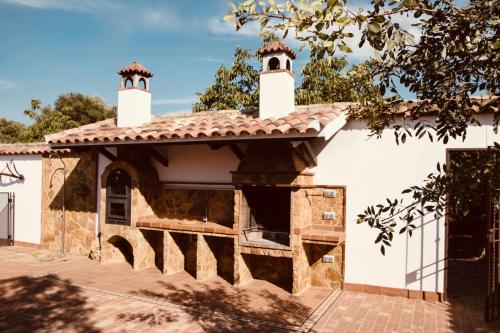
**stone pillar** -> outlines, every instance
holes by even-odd
[[[163,256],[164,260],[164,265],[163,274],[171,274],[179,272],[184,270],[184,263],[185,259],[181,249],[172,236],[170,232],[166,231],[164,233],[164,252]]]
[[[134,270],[138,270],[147,268],[151,268],[155,267],[155,251],[139,230],[134,228],[134,229],[129,230],[134,232],[137,240],[136,244],[137,244],[134,248]]]
[[[300,238],[300,235],[295,235],[294,233],[292,241],[294,243],[292,255],[293,255],[293,276],[292,293],[295,295],[299,294],[306,290],[311,284],[311,270],[305,250]]]
[[[235,240],[234,263],[234,286],[242,286],[249,282],[253,280],[251,273],[240,252],[239,246]]]
[[[202,280],[214,277],[217,275],[217,260],[213,252],[209,246],[205,238],[202,234],[197,234],[196,251],[196,280]]]

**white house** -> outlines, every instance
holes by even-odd
[[[119,70],[121,87],[118,93],[118,120],[111,119],[47,136],[47,144],[52,149],[72,149],[60,153],[67,172],[65,203],[65,235],[61,236],[61,180],[48,191],[49,177],[60,165],[48,165],[48,156],[26,157],[17,154],[14,158],[20,172],[35,173],[16,185],[0,184],[0,192],[16,192],[16,208],[26,199],[33,208],[28,216],[16,210],[16,236],[21,241],[36,243],[40,238],[42,247],[57,250],[64,244],[67,251],[90,255],[105,262],[127,260],[135,269],[156,266],[166,275],[185,269],[201,280],[219,274],[235,285],[241,285],[254,278],[269,280],[298,295],[311,285],[439,300],[447,291],[447,221],[426,217],[419,221],[412,238],[405,234],[396,237],[384,257],[374,242],[377,233],[366,225],[356,223],[356,218],[367,206],[385,202],[386,198],[400,197],[403,188],[421,183],[437,164],[446,162],[450,151],[456,149],[485,149],[500,139],[493,129],[493,114],[477,114],[482,126],[470,125],[465,140],[451,140],[447,143],[409,138],[405,144],[396,145],[392,129],[385,130],[380,138],[372,137],[365,121],[349,119],[346,114],[347,103],[299,106],[294,105],[293,51],[280,41],[262,48],[263,66],[261,77],[259,110],[232,110],[180,115],[152,116],[150,78],[154,75],[138,62]],[[28,162],[37,165],[26,172]]]

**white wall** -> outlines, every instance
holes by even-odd
[[[272,71],[268,72],[260,73],[259,118],[273,118],[285,117],[290,113],[295,111],[295,80],[288,72],[278,71]]]
[[[493,134],[491,115],[484,115],[479,119],[483,126],[469,127],[466,141],[452,140],[446,145],[436,142],[432,143],[427,139],[407,139],[406,143],[398,146],[395,142],[393,130],[385,130],[381,138],[369,137],[369,131],[362,121],[351,121],[338,133],[330,141],[319,154],[317,167],[312,170],[315,174],[314,182],[319,185],[343,185],[347,186],[346,205],[346,237],[345,278],[347,283],[369,284],[397,288],[443,292],[444,276],[445,230],[444,221],[435,221],[431,215],[416,223],[418,227],[410,238],[405,235],[396,235],[392,247],[387,249],[385,257],[380,253],[378,244],[373,244],[378,232],[365,224],[356,224],[356,217],[369,205],[387,202],[385,198],[400,198],[402,190],[412,185],[420,185],[429,173],[436,171],[436,163],[446,163],[446,148],[484,148],[496,141],[500,141],[500,134]]]
[[[235,171],[239,165],[239,160],[236,156],[227,146],[214,150],[207,145],[180,145],[176,146],[167,146],[157,147],[156,149],[168,158],[169,167],[164,167],[154,159],[152,159],[153,164],[157,170],[160,181],[177,182],[198,182],[231,183],[232,177],[231,171]]]
[[[117,126],[122,127],[137,126],[151,122],[151,94],[150,92],[135,88],[119,89],[118,95],[117,118]]]
[[[99,234],[101,227],[101,223],[104,223],[101,220],[100,209],[101,211],[101,177],[105,170],[108,165],[113,162],[102,154],[98,154],[98,159],[97,184],[97,203],[96,222],[97,220],[96,227],[96,234]],[[117,148],[106,148],[112,155],[116,156],[117,152]]]
[[[7,161],[14,160],[15,165],[20,174],[24,175],[25,179],[23,182],[19,180],[2,176],[0,183],[0,192],[10,192],[15,194],[15,213],[14,240],[19,241],[40,244],[41,240],[41,217],[42,183],[42,155],[17,155],[15,156],[0,156],[0,170],[4,170],[5,165]]]

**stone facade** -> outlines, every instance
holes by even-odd
[[[80,255],[89,255],[96,239],[96,213],[97,191],[96,187],[97,165],[97,154],[91,151],[76,153],[62,153],[61,156],[67,168],[67,172],[64,197],[65,213],[65,233],[64,242],[65,252]],[[63,164],[58,158],[54,157],[49,165],[48,154],[43,159],[42,230],[42,248],[52,251],[61,251],[62,214],[64,174],[62,170]]]
[[[101,176],[102,188],[96,189],[97,153],[91,151],[65,155],[64,159],[68,167],[68,180],[66,186],[66,244],[68,252],[89,255],[104,262],[128,261],[135,269],[156,267],[166,275],[186,270],[200,281],[218,275],[237,285],[242,285],[254,279],[265,279],[298,295],[312,285],[334,288],[340,288],[343,278],[343,245],[330,240],[316,242],[313,237],[302,239],[302,234],[313,226],[340,231],[344,231],[345,188],[335,188],[335,198],[324,197],[324,188],[312,186],[313,175],[302,158],[288,143],[271,144],[251,144],[233,175],[234,190],[183,189],[163,187],[153,166],[147,149],[118,148],[118,160],[108,165]],[[264,186],[283,186],[290,189],[290,199],[289,244],[253,246],[241,243],[240,231],[248,226],[249,221],[245,221],[249,208],[243,193],[244,186]],[[43,247],[56,251],[60,248],[60,218],[62,178],[55,175],[50,186],[50,177],[58,165],[55,159],[52,168],[44,159],[44,190],[43,213],[44,232]],[[118,168],[127,172],[131,179],[131,226],[106,224],[106,185],[109,174]],[[95,219],[97,190],[101,191],[100,237],[96,237]],[[168,223],[145,223],[145,217],[172,221],[184,227],[172,229]],[[322,214],[326,212],[335,212],[335,220],[324,220]],[[334,255],[334,263],[323,263],[323,255]],[[195,228],[194,222],[208,227],[201,232]],[[218,234],[215,226],[230,231]]]

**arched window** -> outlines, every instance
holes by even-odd
[[[125,88],[133,87],[133,82],[132,78],[128,77],[125,82]]]
[[[287,59],[286,64],[286,68],[289,72],[291,69],[291,64],[289,59]]]
[[[131,197],[131,179],[127,172],[121,169],[116,169],[110,173],[107,179],[106,204],[106,223],[125,225],[130,225]]]
[[[278,58],[274,57],[270,59],[268,63],[268,70],[275,70],[280,69],[280,63]]]
[[[141,78],[139,81],[139,88],[146,90],[147,90],[146,81],[144,78]]]

